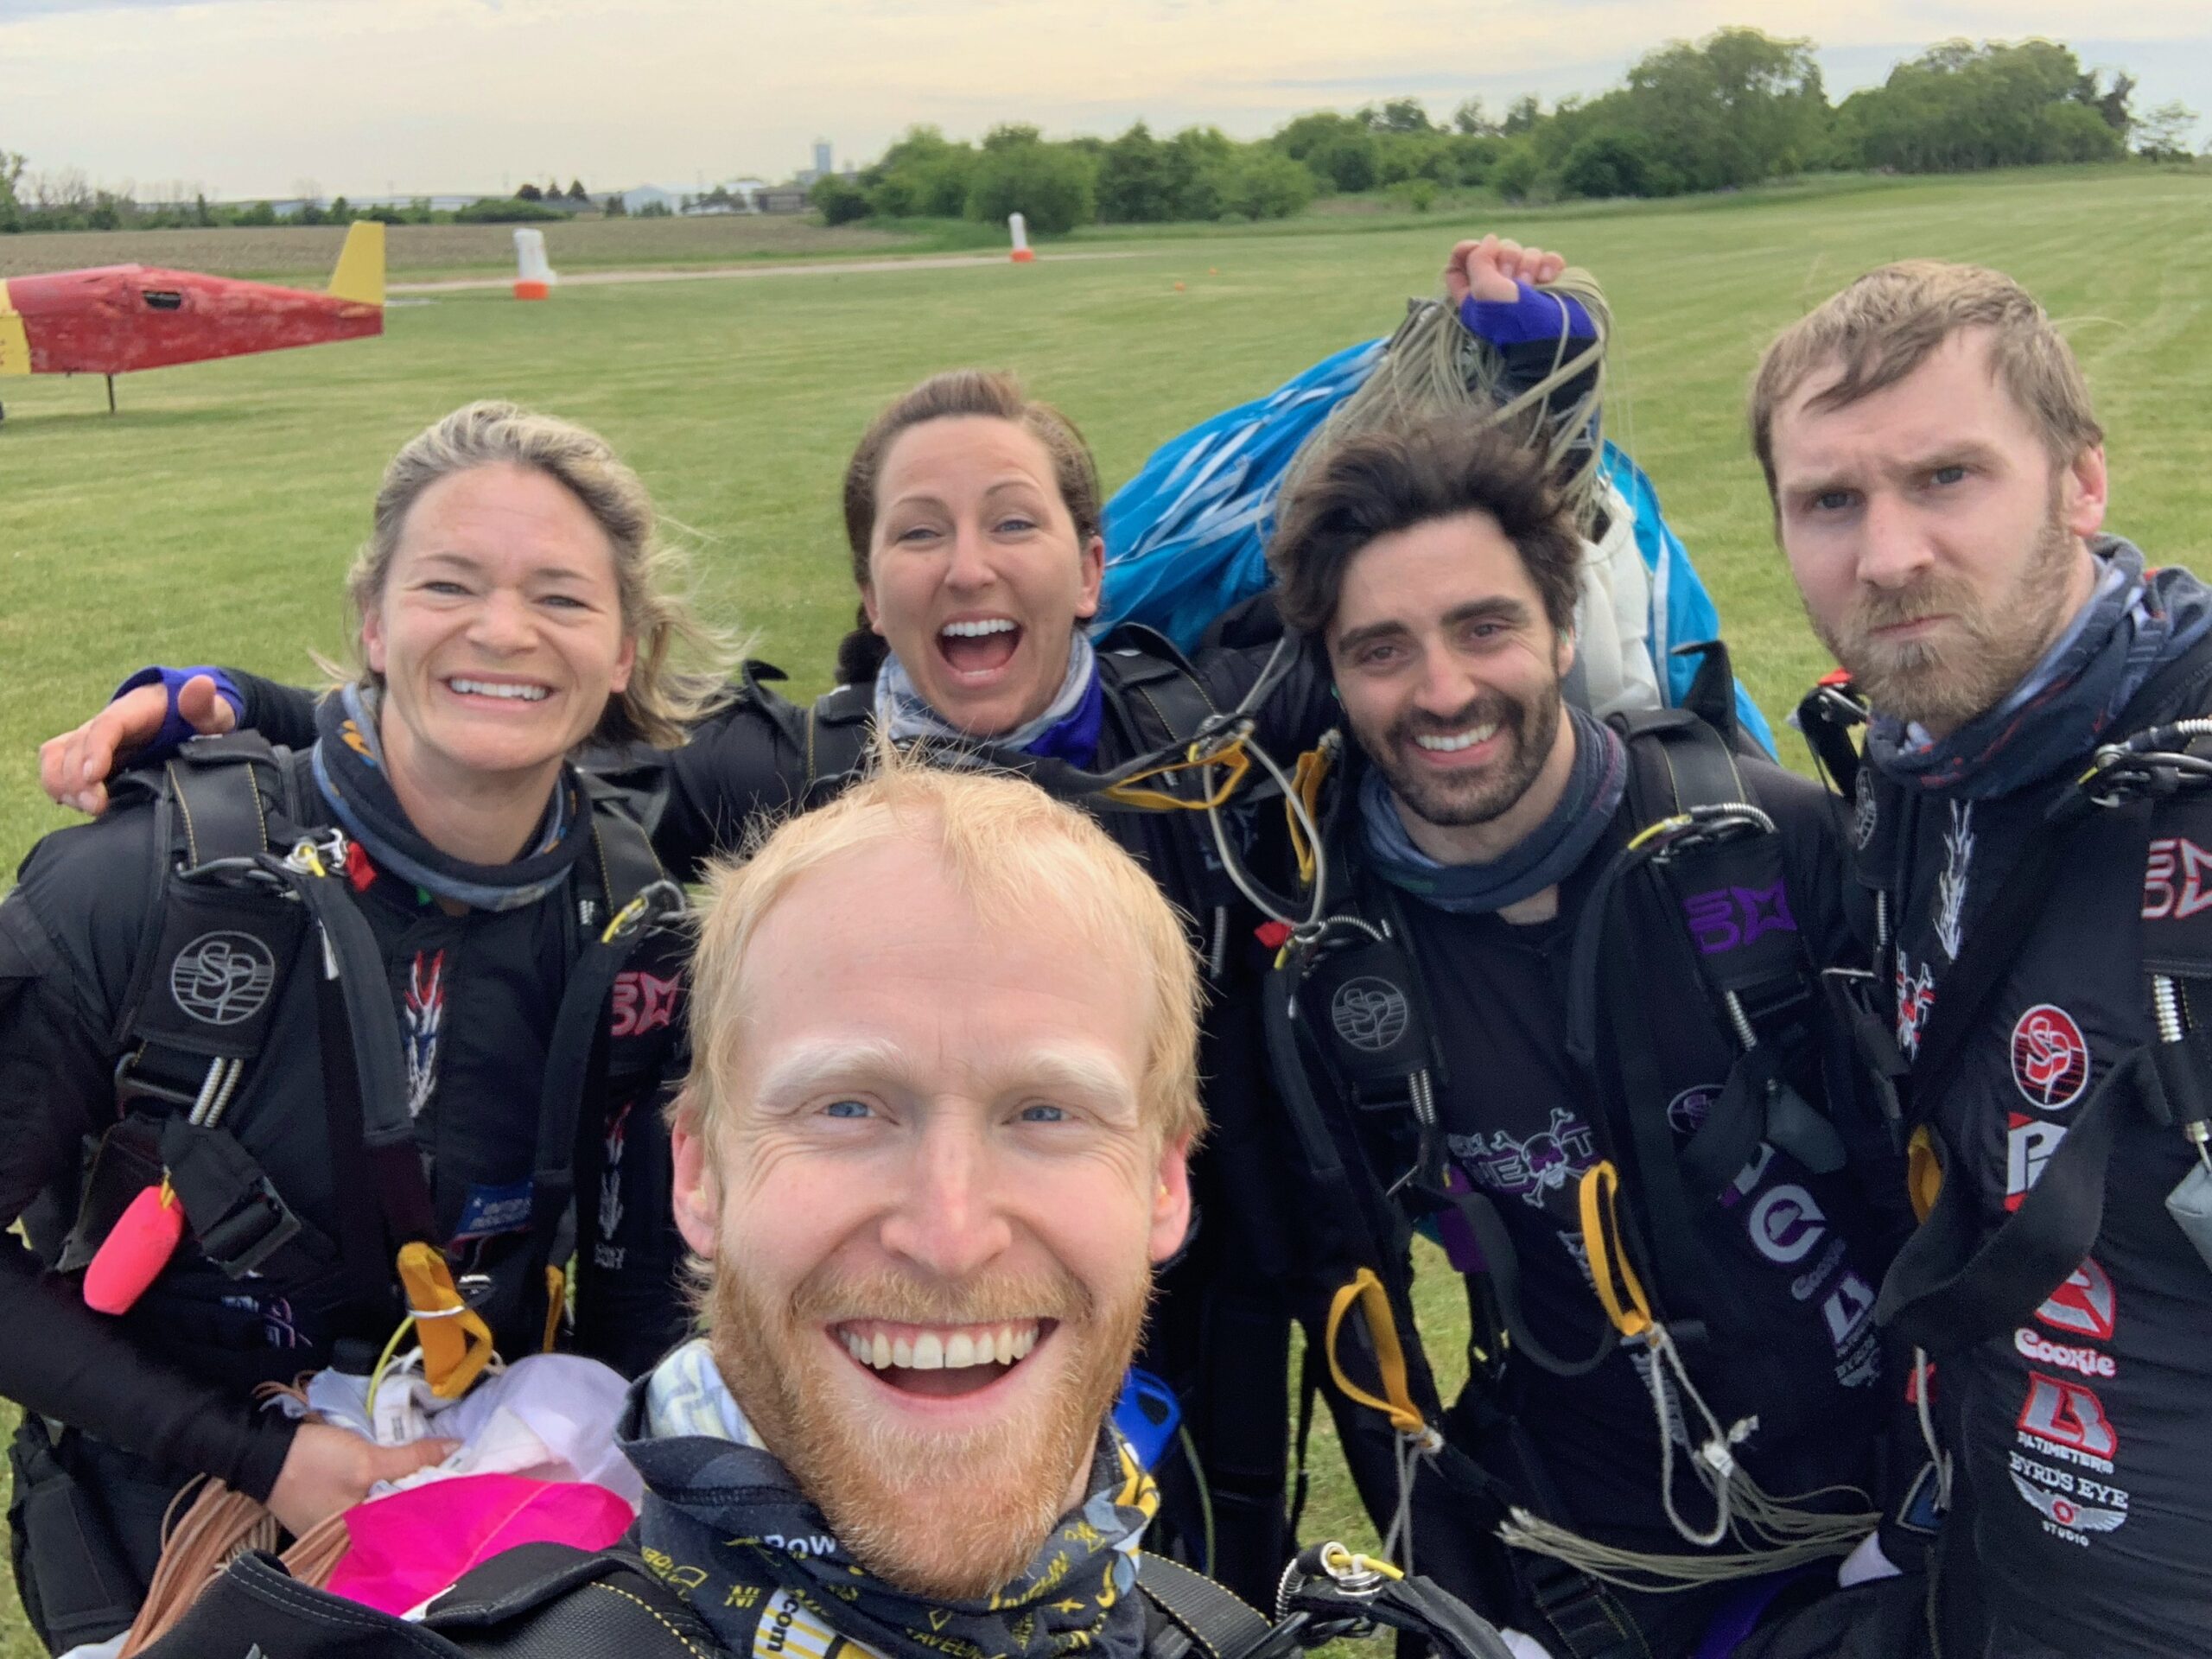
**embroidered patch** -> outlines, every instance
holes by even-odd
[[[504,1185],[473,1185],[467,1188],[454,1238],[456,1243],[518,1230],[529,1224],[535,1183],[530,1178]]]
[[[1961,945],[1963,912],[1974,842],[1972,827],[1973,802],[1949,803],[1950,827],[1945,836],[1945,867],[1937,882],[1935,934],[1948,958],[1955,963]]]
[[[2018,1112],[2008,1114],[2007,1142],[2007,1187],[2004,1207],[2008,1212],[2017,1211],[2066,1133],[2065,1126],[2043,1122]]]
[[[404,1035],[408,1084],[408,1109],[411,1119],[419,1117],[435,1090],[442,1029],[446,1004],[445,951],[417,952],[412,963],[404,1011]]]
[[[609,1120],[603,1139],[604,1163],[601,1176],[597,1221],[600,1240],[594,1255],[600,1268],[619,1272],[622,1265],[624,1252],[613,1243],[624,1215],[621,1173],[626,1143],[626,1129],[633,1103],[625,1103]]]
[[[257,938],[242,931],[216,930],[194,938],[174,960],[168,978],[171,996],[181,1012],[199,1022],[219,1027],[234,1026],[254,1017],[267,1002],[274,987],[276,963],[268,947]]]
[[[2212,871],[2212,854],[2187,838],[2161,837],[2149,842],[2140,915],[2144,920],[2188,919],[2212,906],[2212,891],[2208,891],[2207,874]]]
[[[1686,921],[1702,956],[1724,954],[1748,945],[1769,931],[1796,932],[1797,928],[1789,906],[1785,884],[1779,882],[1760,889],[1734,886],[1695,893],[1681,901]]]
[[[2032,1105],[2046,1111],[2067,1108],[2082,1094],[2089,1077],[2091,1065],[2088,1046],[2079,1026],[2069,1014],[2053,1004],[2035,1004],[2022,1014],[2012,1030],[2010,1046],[2012,1076],[2021,1095]]]
[[[1541,1208],[1547,1192],[1564,1188],[1597,1160],[1594,1137],[1590,1127],[1567,1109],[1553,1108],[1548,1128],[1520,1140],[1500,1129],[1489,1135],[1449,1136],[1451,1147],[1472,1180],[1491,1191],[1521,1196],[1532,1207]]]
[[[1854,790],[1855,798],[1852,834],[1854,846],[1862,852],[1872,841],[1878,822],[1878,808],[1870,767],[1862,766],[1857,777]]]
[[[2094,1260],[2087,1259],[2037,1310],[2037,1319],[2054,1328],[2096,1341],[2110,1339],[2116,1323],[2116,1297],[2110,1279]]]
[[[1338,987],[1330,1004],[1331,1020],[1338,1035],[1351,1046],[1370,1052],[1383,1053],[1403,1037],[1411,1020],[1410,1007],[1403,992],[1393,984],[1376,977],[1363,976],[1349,979]]]
[[[619,1039],[641,1035],[671,1026],[681,995],[681,981],[676,977],[664,978],[639,970],[626,970],[617,976],[611,997],[612,1016],[609,1036]]]
[[[1896,1039],[1899,1049],[1909,1060],[1916,1058],[1922,1034],[1936,1001],[1931,969],[1924,964],[1916,969],[1911,969],[1902,948],[1896,952],[1895,984],[1896,1003]]]
[[[1668,1103],[1667,1115],[1670,1128],[1678,1135],[1689,1135],[1703,1125],[1721,1090],[1720,1085],[1696,1085],[1681,1091]]]

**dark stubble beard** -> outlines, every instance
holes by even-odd
[[[1834,628],[1813,620],[1817,634],[1878,713],[1947,734],[1992,708],[2022,682],[2050,646],[2069,616],[2069,574],[2077,545],[2053,503],[2014,583],[1984,604],[1965,582],[1932,575],[1906,590],[1863,593],[1846,619]],[[1923,640],[1889,643],[1872,638],[1874,630],[1936,614],[1952,617],[1957,633],[1939,645]]]
[[[726,1265],[717,1269],[709,1300],[711,1351],[723,1378],[763,1441],[821,1510],[833,1535],[868,1569],[898,1589],[940,1600],[982,1600],[1024,1573],[1067,1509],[1077,1481],[1087,1474],[1102,1427],[1118,1395],[1143,1325],[1150,1289],[1149,1271],[1139,1262],[1128,1294],[1104,1306],[1070,1275],[1020,1280],[1002,1276],[957,1287],[931,1286],[899,1274],[809,1278],[786,1302],[773,1303]],[[1058,1322],[1030,1357],[1057,1367],[1061,1380],[1030,1413],[970,1432],[922,1433],[841,1411],[868,1379],[836,1377],[832,1369],[855,1363],[823,1334],[826,1325],[861,1316],[910,1324],[998,1324],[1042,1315]]]
[[[1363,730],[1354,734],[1399,801],[1425,822],[1441,827],[1469,827],[1491,823],[1516,804],[1537,779],[1556,742],[1564,705],[1560,683],[1555,679],[1532,702],[1522,702],[1498,692],[1488,693],[1444,720],[1416,710],[1405,715],[1380,736]],[[1510,745],[1500,760],[1478,775],[1459,777],[1432,771],[1408,754],[1417,737],[1449,735],[1494,719]]]

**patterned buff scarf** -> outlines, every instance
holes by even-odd
[[[1146,1622],[1135,1589],[1141,1532],[1157,1510],[1157,1492],[1125,1443],[1108,1429],[1094,1466],[1091,1497],[1048,1537],[1030,1569],[986,1601],[937,1603],[894,1588],[855,1561],[831,1535],[822,1515],[760,1441],[718,1374],[704,1338],[681,1346],[633,1389],[622,1429],[622,1447],[649,1487],[638,1534],[648,1565],[682,1591],[729,1653],[779,1652],[802,1659],[822,1659],[840,1638],[883,1659],[1049,1659],[1079,1654],[1101,1659],[1139,1659]]]
[[[432,846],[411,824],[391,787],[381,751],[375,714],[357,686],[349,684],[316,706],[318,740],[311,753],[315,783],[342,830],[363,848],[373,865],[437,897],[482,910],[504,911],[534,905],[558,887],[591,841],[588,814],[582,810],[581,791],[572,771],[564,767],[549,804],[544,825],[532,852],[506,865],[480,866],[454,859]]]
[[[1052,703],[1038,717],[1010,732],[987,739],[995,747],[1016,750],[1087,768],[1094,765],[1103,722],[1103,690],[1091,641],[1079,628],[1071,636],[1069,667]],[[874,715],[878,728],[900,746],[918,740],[952,746],[956,751],[979,740],[950,723],[922,698],[897,656],[890,655],[883,662],[876,677]]]
[[[2091,599],[2044,657],[2007,697],[1942,740],[1877,711],[1869,725],[1868,750],[1880,772],[1899,784],[1970,800],[1995,798],[2031,785],[2089,752],[2153,672],[2182,655],[2212,627],[2212,591],[2186,569],[2173,566],[2146,575],[2142,552],[2123,538],[2106,536],[2092,543],[2092,551],[2105,563]]]
[[[1385,880],[1435,907],[1454,914],[1491,913],[1550,888],[1571,874],[1601,839],[1626,792],[1626,749],[1612,729],[1579,707],[1567,706],[1575,737],[1574,766],[1559,804],[1528,836],[1498,859],[1487,864],[1446,865],[1420,849],[1412,841],[1382,772],[1370,766],[1361,780],[1359,803],[1363,849],[1370,868]]]

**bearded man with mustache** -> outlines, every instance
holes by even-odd
[[[1907,1225],[1897,1166],[1844,1028],[1812,995],[1816,970],[1853,962],[1826,795],[1678,709],[1632,726],[1599,721],[1569,695],[1580,543],[1539,460],[1503,437],[1434,417],[1350,439],[1299,480],[1269,550],[1284,619],[1325,657],[1351,741],[1322,800],[1321,932],[1290,944],[1291,1033],[1271,1051],[1285,1097],[1310,1100],[1346,1167],[1302,1173],[1318,1214],[1332,1214],[1332,1186],[1351,1186],[1377,1235],[1370,1261],[1412,1331],[1403,1253],[1414,1224],[1440,1214],[1477,1316],[1477,1375],[1408,1474],[1398,1430],[1335,1372],[1330,1403],[1377,1526],[1408,1515],[1421,1568],[1510,1630],[1523,1653],[1687,1655],[1726,1619],[1770,1642],[1808,1617],[1909,1650],[1910,1602],[1839,1612],[1831,1567],[1872,1531],[1883,1412],[1872,1290]],[[1652,817],[1674,811],[1676,763],[1696,761],[1764,815],[1753,863],[1681,890],[1650,867],[1614,876]],[[1617,1346],[1592,1281],[1609,1248],[1590,1224],[1592,1183],[1617,1183],[1634,1235],[1619,1247],[1668,1325],[1677,1370],[1643,1325]],[[1300,1293],[1310,1343],[1326,1344],[1341,1320],[1342,1262],[1319,1257]],[[1792,1605],[1770,1605],[1776,1573],[1801,1573]],[[1737,1524],[1748,1508],[1796,1535]],[[1718,994],[1713,963],[1744,995]]]
[[[2034,297],[1999,271],[1915,260],[1870,271],[1784,332],[1766,352],[1751,394],[1751,423],[1782,547],[1813,623],[1866,706],[1863,760],[1834,687],[1805,705],[1828,763],[1856,781],[1855,838],[1876,959],[1868,1028],[1893,1032],[1907,1120],[1933,1209],[1884,1284],[1878,1316],[1915,1357],[1930,1471],[1923,1530],[1936,1528],[1942,1652],[2023,1659],[2091,1653],[2123,1659],[2201,1651],[2212,1615],[2212,1501],[2203,1479],[2212,1435],[2212,1165],[2202,1154],[2208,1062],[2196,1023],[2210,961],[2197,935],[2212,826],[2200,793],[2139,795],[2095,772],[2121,748],[2171,753],[2189,741],[2171,724],[2212,712],[2212,592],[2186,569],[2152,569],[2133,543],[2104,531],[2109,486],[2102,432],[2074,353]]]
[[[1140,1652],[1136,1541],[1157,1502],[1128,1449],[1106,1425],[1143,1326],[1154,1265],[1179,1248],[1191,1219],[1186,1159],[1197,1132],[1194,959],[1156,885],[1090,821],[1019,780],[887,762],[876,777],[779,830],[752,858],[717,872],[693,969],[694,1069],[675,1112],[677,1223],[698,1258],[704,1331],[639,1385],[625,1444],[652,1492],[639,1529],[647,1554],[699,1567],[708,1577],[689,1598],[730,1647],[747,1647],[760,1607],[718,1618],[713,1586],[760,1581],[759,1541],[821,1579],[800,1614],[885,1656],[914,1651],[918,1630],[1004,1653]]]

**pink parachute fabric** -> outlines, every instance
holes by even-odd
[[[343,1517],[350,1545],[327,1582],[329,1592],[398,1617],[441,1593],[469,1569],[504,1551],[530,1542],[558,1541],[586,1549],[601,1549],[619,1539],[632,1522],[635,1512],[625,1499],[604,1487],[584,1482],[545,1482],[503,1473],[456,1476],[393,1492],[353,1507]]]

